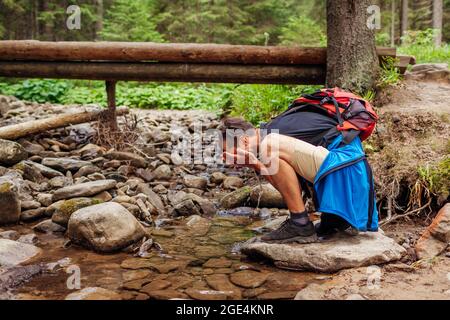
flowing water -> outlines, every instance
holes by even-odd
[[[222,213],[208,221],[202,220],[197,223],[187,223],[183,218],[158,222],[162,226],[153,232],[153,239],[163,248],[161,252],[154,246],[145,258],[138,257],[132,252],[123,252],[111,254],[100,254],[75,246],[65,247],[65,239],[59,235],[45,234],[37,234],[43,253],[30,264],[36,266],[46,266],[50,263],[60,261],[58,265],[50,265],[54,269],[50,271],[45,268],[24,278],[22,284],[20,278],[6,291],[11,299],[63,299],[69,294],[77,290],[76,286],[79,274],[79,284],[81,289],[88,287],[100,287],[119,293],[123,299],[172,298],[190,298],[205,299],[223,297],[225,293],[227,298],[242,298],[284,299],[293,298],[296,292],[312,282],[322,282],[327,276],[303,272],[296,272],[278,269],[265,262],[251,261],[234,250],[238,243],[254,237],[264,221],[252,218],[246,208]],[[242,282],[232,274],[243,270],[249,270],[263,276],[263,281],[254,281],[247,279]],[[26,234],[31,232],[31,225],[22,225],[13,228],[20,233]],[[223,291],[221,287],[233,286],[233,295]],[[238,279],[231,281],[238,285],[234,286],[228,279]],[[212,284],[211,279],[217,279]]]

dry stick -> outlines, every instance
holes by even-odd
[[[54,129],[71,125],[83,123],[98,120],[103,114],[105,110],[97,110],[95,111],[87,111],[65,114],[43,119],[30,121],[3,127],[0,127],[0,139],[16,140],[16,139],[30,135],[44,132],[48,130]],[[117,108],[117,115],[125,115],[130,111],[126,108]]]
[[[380,221],[380,226],[383,226],[396,220],[407,217],[424,209],[430,205],[431,203],[431,199],[430,199],[427,204],[419,208],[412,210],[401,215],[398,215],[393,218],[389,220],[385,220],[381,222]]]

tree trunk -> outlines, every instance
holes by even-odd
[[[443,0],[433,0],[432,21],[432,25],[436,32],[434,41],[436,46],[440,46],[442,41],[442,31],[443,9]]]
[[[391,47],[394,47],[395,45],[395,10],[396,2],[395,0],[391,0],[391,28],[390,33]]]
[[[408,0],[402,0],[401,17],[401,32],[400,36],[403,37],[408,29]]]
[[[327,62],[327,86],[332,87],[337,86],[346,89],[362,92],[373,87],[378,75],[379,64],[375,44],[374,31],[368,28],[366,23],[367,15],[367,9],[370,4],[370,0],[327,0],[327,35],[328,39]]]
[[[95,26],[95,40],[97,41],[101,40],[101,32],[103,29],[103,23],[104,9],[103,0],[96,0],[97,10],[97,18]]]

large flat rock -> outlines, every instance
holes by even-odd
[[[82,183],[64,187],[55,191],[53,195],[53,201],[57,201],[62,199],[66,199],[78,197],[87,197],[92,196],[104,191],[111,189],[115,187],[117,183],[116,181],[111,179],[105,180],[99,180]]]
[[[23,243],[6,239],[0,239],[0,267],[4,267],[15,266],[28,261],[41,253],[41,249],[33,245]]]
[[[366,232],[368,233],[361,233],[357,236],[339,235],[332,239],[320,242],[307,244],[274,244],[261,242],[255,239],[243,245],[241,251],[249,256],[262,256],[274,261],[275,265],[281,268],[300,270],[306,270],[322,272],[335,272],[342,269],[381,264],[398,260],[406,253],[406,250],[392,239],[380,233]]]

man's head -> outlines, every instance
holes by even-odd
[[[259,130],[257,129],[250,123],[241,118],[233,117],[229,117],[224,119],[223,118],[220,128],[222,135],[223,142],[222,147],[224,151],[235,154],[237,148],[243,149],[251,152],[256,153],[258,148],[259,140]]]

